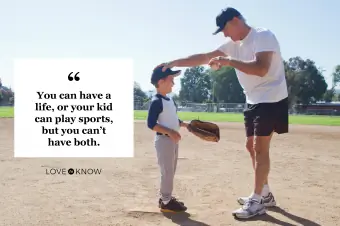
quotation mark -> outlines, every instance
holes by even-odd
[[[80,73],[78,72],[74,75],[74,79],[72,76],[71,76],[73,72],[71,72],[68,76],[68,80],[71,81],[73,81],[73,78],[75,81],[79,81],[80,79],[77,75]]]
[[[72,175],[74,174],[74,169],[70,168],[69,167],[68,172],[71,176]]]

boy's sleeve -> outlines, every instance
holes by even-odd
[[[153,100],[152,101],[149,108],[148,113],[147,124],[149,129],[150,127],[151,131],[157,123],[159,115],[163,110],[163,106],[162,101],[160,98],[157,98]]]

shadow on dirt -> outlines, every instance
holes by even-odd
[[[163,213],[164,216],[169,219],[174,223],[181,226],[211,226],[202,222],[191,219],[190,218],[191,215],[189,213],[185,212],[183,213]]]
[[[312,221],[295,215],[286,211],[279,207],[272,207],[267,209],[267,213],[270,212],[275,212],[280,214],[294,221],[299,224],[306,226],[321,226],[321,225],[317,223]],[[274,217],[267,214],[264,214],[264,215],[256,217],[249,219],[236,219],[239,221],[263,221],[272,223],[276,225],[289,226],[295,226],[295,224],[293,224],[277,219]]]
[[[182,226],[212,226],[205,223],[191,219],[191,215],[187,212],[179,213],[165,213],[151,210],[149,211],[145,211],[135,210],[133,211],[129,211],[126,215],[130,217],[143,219],[144,218],[154,218],[165,217],[170,220],[175,224]]]

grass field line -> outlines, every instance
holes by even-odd
[[[178,115],[181,120],[188,121],[195,119],[199,119],[204,121],[219,122],[236,122],[243,123],[244,118],[242,113],[225,113],[203,112],[178,112]],[[289,124],[312,125],[338,126],[340,126],[340,116],[326,116],[304,115],[290,115],[289,118]],[[134,119],[141,120],[147,120],[148,111],[134,111]]]
[[[178,112],[179,118],[185,121],[190,121],[194,119],[199,119],[204,121],[219,122],[236,122],[243,123],[243,113],[225,113],[203,112]],[[289,120],[289,124],[313,125],[338,126],[340,126],[340,116],[331,116],[309,115],[290,115]],[[0,107],[0,118],[14,118],[14,107]],[[148,111],[138,110],[134,110],[134,120],[147,120]]]

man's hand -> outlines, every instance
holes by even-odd
[[[170,69],[174,67],[176,67],[176,62],[174,61],[166,63],[162,63],[155,67],[156,68],[161,67],[162,65],[163,69],[162,70],[163,72],[169,68]]]
[[[210,60],[208,64],[211,67],[215,70],[217,70],[221,68],[223,66],[229,66],[230,64],[230,59],[229,57],[219,56],[217,57],[215,57]]]
[[[257,76],[262,77],[266,75],[267,74],[271,64],[272,54],[273,56],[274,52],[268,52],[261,52],[257,53],[255,59],[250,61],[241,61],[237,60],[227,57],[216,57],[211,59],[209,63],[209,64],[213,69],[218,68],[218,69],[222,67],[223,66],[230,66],[251,76]]]
[[[171,139],[176,143],[178,143],[181,138],[181,135],[176,131],[175,130],[171,130],[168,134]]]

